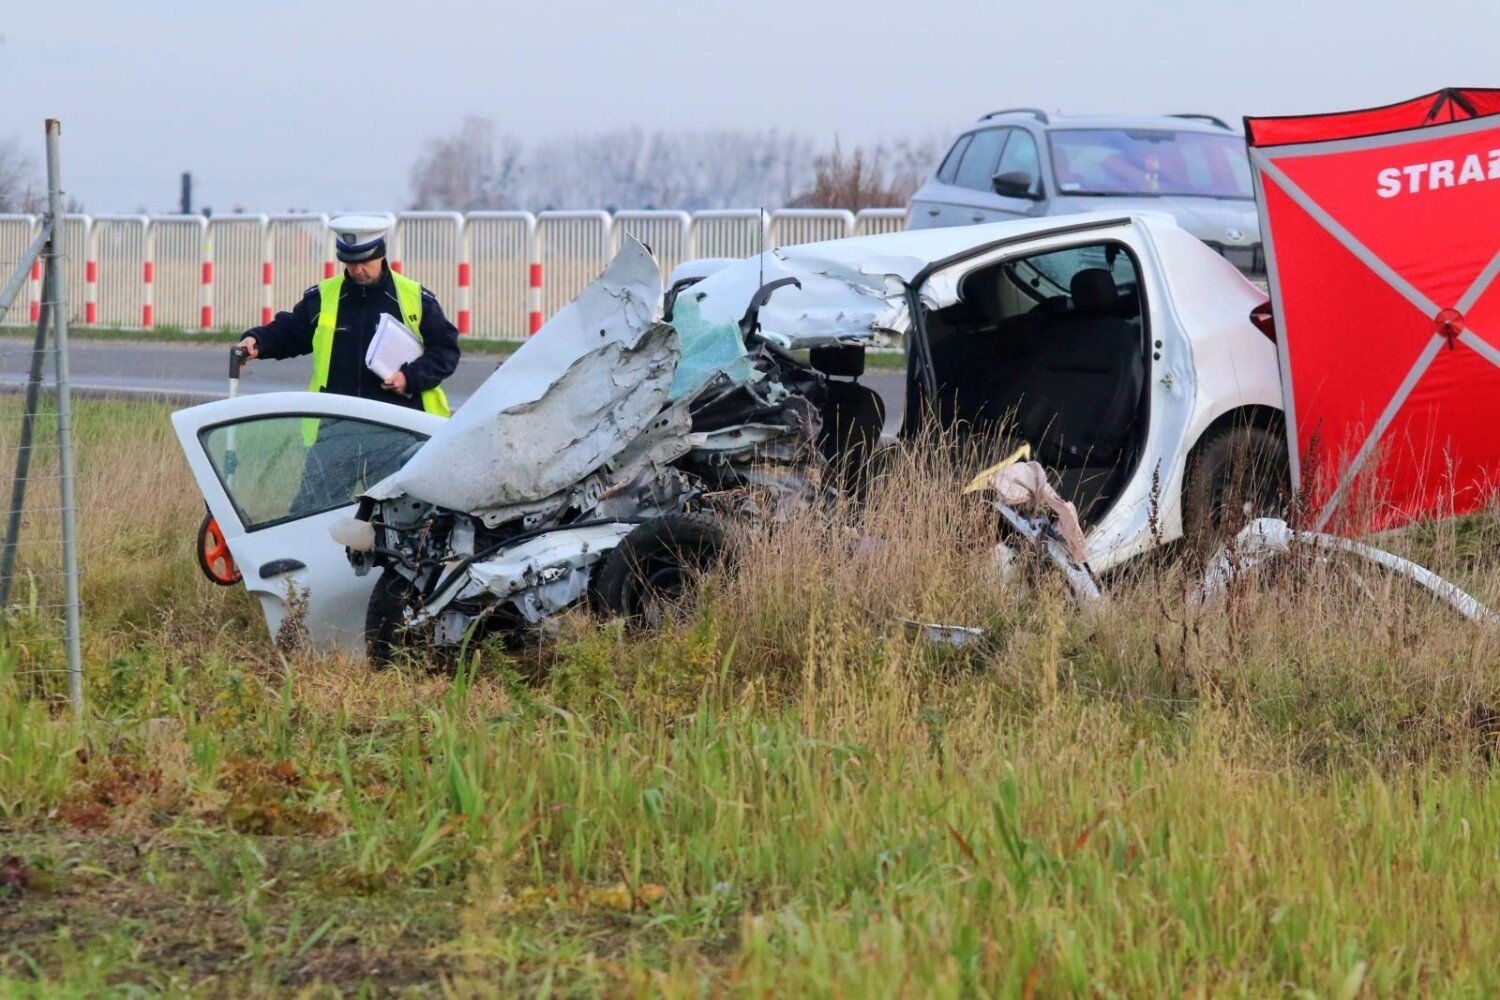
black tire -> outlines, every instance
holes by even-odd
[[[597,611],[624,616],[633,622],[653,626],[660,623],[667,604],[681,599],[694,576],[718,562],[724,546],[724,530],[712,515],[696,514],[669,514],[636,526],[601,562],[591,581],[591,599]]]
[[[394,665],[421,647],[423,638],[419,630],[409,628],[405,623],[405,614],[419,599],[414,586],[404,576],[386,569],[376,582],[367,605],[365,620],[365,640],[367,661],[373,669],[382,670]]]
[[[1291,497],[1290,470],[1285,438],[1266,429],[1245,425],[1222,428],[1199,442],[1190,456],[1182,500],[1183,524],[1186,537],[1197,544],[1212,544],[1237,533],[1250,520],[1260,517],[1286,517]]]

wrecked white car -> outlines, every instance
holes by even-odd
[[[1163,215],[1087,216],[889,234],[777,249],[751,260],[702,265],[667,290],[648,251],[632,242],[597,280],[509,359],[447,422],[361,400],[293,393],[205,404],[173,415],[177,430],[227,544],[276,633],[296,600],[312,637],[339,640],[385,662],[406,639],[452,647],[483,630],[522,631],[583,600],[611,612],[649,616],[658,596],[677,590],[692,564],[714,558],[725,514],[774,516],[782,504],[814,503],[829,488],[861,489],[886,416],[880,396],[860,381],[866,347],[901,339],[907,352],[902,434],[914,433],[928,414],[959,432],[1025,441],[1080,512],[1089,566],[1099,572],[1189,530],[1259,512],[1282,491],[1286,463],[1274,345],[1251,317],[1266,301],[1234,268]],[[321,422],[315,445],[303,446],[306,420]]]

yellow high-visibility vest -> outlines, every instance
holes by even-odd
[[[312,375],[308,386],[310,392],[320,392],[327,386],[331,362],[331,357],[339,303],[344,275],[339,274],[319,282],[320,310],[313,337],[312,350],[313,362]],[[393,271],[389,274],[393,280],[402,321],[422,340],[420,328],[422,316],[421,287],[419,283]],[[434,387],[420,393],[424,411],[446,418],[452,414],[442,387]],[[312,439],[316,439],[316,423],[314,427]]]

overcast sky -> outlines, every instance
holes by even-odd
[[[955,129],[988,109],[1017,105],[1092,112],[1200,111],[1225,117],[1338,109],[1386,103],[1449,85],[1500,85],[1500,2],[1459,0],[1444,4],[1355,0],[1158,0],[1148,3],[1041,0],[866,0],[551,0],[501,3],[440,0],[300,4],[270,0],[232,5],[193,0],[9,2],[0,21],[0,137],[19,134],[40,163],[42,118],[62,118],[65,187],[93,213],[174,210],[179,173],[193,171],[200,205],[261,211],[404,207],[409,167],[426,137],[448,132],[466,115],[481,115],[528,140],[626,126],[776,128],[847,142]]]

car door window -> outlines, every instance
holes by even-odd
[[[993,192],[992,183],[1001,154],[1011,129],[993,129],[975,133],[963,157],[954,181],[958,186],[986,192]]]
[[[972,135],[964,135],[959,138],[945,159],[937,173],[938,180],[946,184],[952,184],[963,156],[972,138]]]
[[[1024,172],[1034,179],[1031,190],[1034,195],[1040,192],[1040,169],[1039,156],[1036,143],[1031,134],[1021,129],[1013,129],[1011,138],[1006,145],[1000,158],[995,173]]]
[[[299,414],[262,417],[204,428],[199,434],[202,446],[247,532],[349,505],[367,488],[398,469],[427,437],[406,429],[357,419],[304,416]],[[316,435],[310,433],[309,421],[316,421]]]

